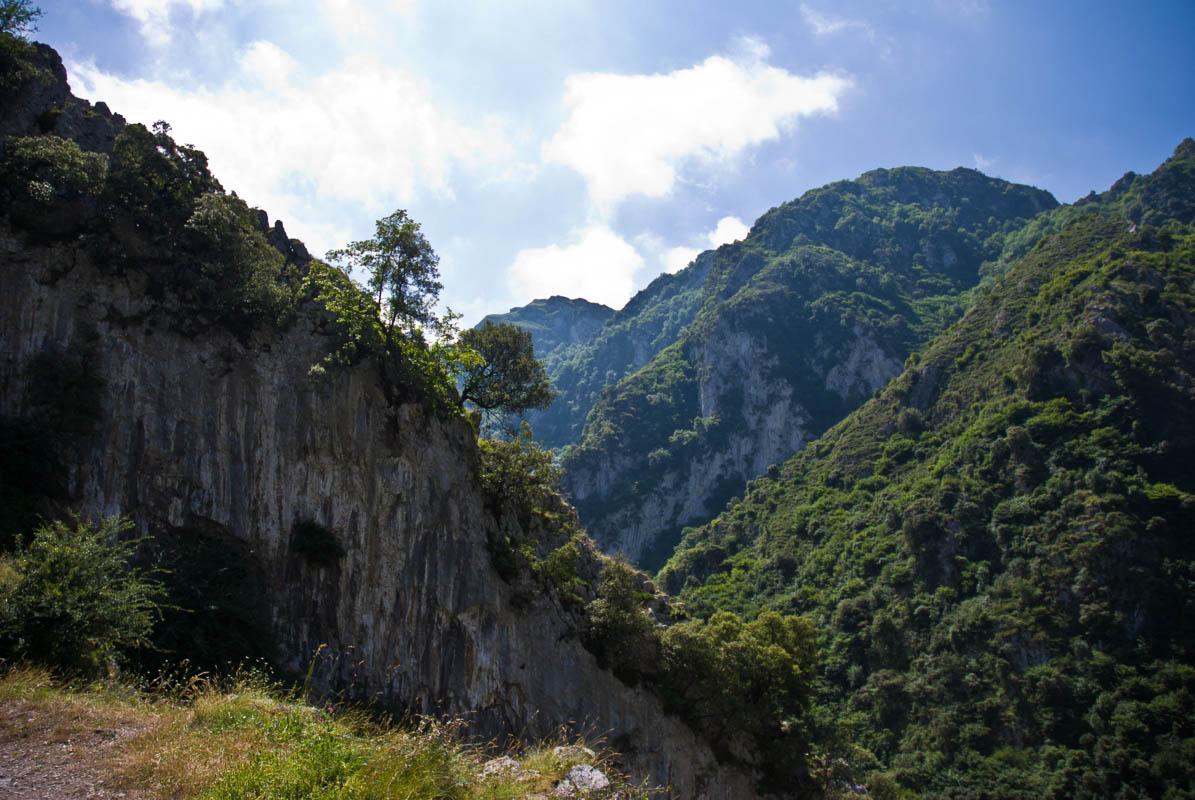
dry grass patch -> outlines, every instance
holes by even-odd
[[[493,749],[463,744],[459,725],[426,720],[414,725],[395,726],[358,711],[330,713],[303,704],[259,679],[244,676],[228,685],[199,680],[179,688],[144,690],[98,684],[63,685],[41,670],[15,669],[0,677],[0,735],[6,716],[31,720],[38,744],[27,755],[28,759],[48,758],[54,744],[95,731],[117,732],[107,737],[108,746],[90,747],[70,760],[70,766],[83,778],[137,798],[220,800],[264,800],[278,798],[321,800],[503,800],[549,794],[576,764],[594,764],[613,780],[603,797],[644,798],[649,794],[622,781],[607,759],[580,743],[547,743],[510,756],[495,770]]]

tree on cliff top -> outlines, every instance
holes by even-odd
[[[460,344],[476,352],[484,361],[470,365],[463,370],[462,403],[469,402],[485,412],[498,410],[517,414],[533,408],[546,408],[555,397],[543,364],[534,356],[532,335],[524,329],[509,323],[488,323],[463,332],[460,337]]]
[[[30,4],[27,0],[0,0],[0,33],[23,37],[36,29],[36,21],[44,14],[39,7]]]
[[[327,252],[326,259],[347,273],[360,268],[366,275],[366,285],[377,304],[384,324],[389,329],[400,326],[412,333],[417,327],[435,324],[436,318],[433,307],[442,288],[438,271],[438,257],[422,232],[419,224],[411,219],[405,210],[400,209],[376,222],[374,238],[350,243],[344,248]]]

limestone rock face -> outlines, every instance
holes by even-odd
[[[725,316],[691,351],[697,378],[688,390],[696,395],[697,413],[711,428],[694,432],[694,442],[678,457],[660,459],[660,467],[635,495],[595,513],[591,510],[612,493],[641,456],[631,450],[615,450],[601,458],[571,459],[565,481],[570,495],[577,503],[593,535],[604,547],[624,553],[628,558],[649,568],[658,567],[676,542],[683,527],[705,521],[717,513],[744,484],[795,453],[825,428],[814,402],[820,398],[805,395],[783,374],[782,361],[791,358],[791,350],[771,344],[766,336]],[[816,347],[802,367],[809,380],[847,409],[862,402],[901,370],[903,353],[884,346],[857,325],[843,342]]]
[[[476,445],[465,420],[440,420],[417,405],[389,406],[368,362],[315,383],[307,372],[328,345],[316,332],[319,309],[306,306],[283,332],[257,333],[240,340],[222,328],[191,319],[185,329],[144,291],[135,272],[117,278],[94,269],[85,252],[71,245],[33,246],[0,226],[0,415],[24,414],[28,363],[38,352],[90,350],[103,380],[100,423],[67,454],[68,503],[86,516],[129,514],[141,533],[210,536],[242,551],[262,577],[280,664],[294,672],[304,670],[321,644],[326,646],[315,674],[319,686],[340,688],[413,712],[464,715],[478,734],[548,736],[567,724],[618,742],[630,770],[685,797],[740,798],[753,794],[748,777],[718,764],[707,747],[680,720],[666,716],[654,696],[621,683],[577,643],[573,628],[545,597],[514,607],[511,589],[494,570],[486,547],[487,533],[497,523],[482,505]],[[335,533],[346,555],[330,566],[313,566],[292,550],[292,526],[304,518],[314,520]]]

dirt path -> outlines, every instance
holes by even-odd
[[[140,793],[120,791],[107,786],[98,766],[119,742],[145,730],[143,725],[117,718],[113,719],[78,708],[48,706],[15,699],[0,705],[0,800],[108,800],[112,798],[139,799]]]

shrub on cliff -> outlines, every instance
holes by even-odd
[[[56,136],[13,137],[5,144],[3,160],[0,167],[11,192],[15,195],[33,200],[42,205],[48,205],[60,199],[69,199],[98,194],[101,190],[107,173],[108,159],[103,154],[84,152],[74,141]]]
[[[783,735],[803,714],[811,697],[816,658],[814,627],[804,618],[767,611],[748,623],[732,612],[719,612],[707,621],[691,620],[664,629],[662,637],[668,703],[716,741],[728,747],[738,735],[745,734],[765,743]]]
[[[532,336],[529,331],[509,323],[495,324],[487,322],[479,327],[464,331],[460,338],[462,345],[475,351],[481,358],[463,369],[461,395],[462,403],[471,403],[484,413],[520,414],[531,409],[542,409],[550,405],[555,396],[543,364],[535,356]]]
[[[219,192],[208,192],[199,197],[185,226],[186,246],[186,272],[180,277],[193,287],[199,302],[216,310],[228,321],[243,322],[259,318],[279,321],[295,304],[296,292],[285,279],[287,263],[281,253],[270,245],[254,225],[252,212],[243,200]]]
[[[509,508],[525,520],[549,505],[549,499],[558,492],[562,472],[555,462],[552,453],[538,445],[533,438],[530,427],[524,422],[518,434],[508,441],[480,439],[481,470],[480,475],[483,489],[492,505],[497,508]]]
[[[595,653],[603,665],[609,667],[622,679],[630,683],[637,682],[641,676],[658,674],[661,666],[661,649],[659,635],[644,603],[653,597],[641,590],[646,578],[622,558],[610,558],[604,563],[596,599],[587,606],[589,628],[585,638],[587,647]]]
[[[123,651],[146,645],[159,613],[160,583],[130,563],[138,542],[119,539],[132,526],[128,521],[113,517],[94,525],[77,518],[69,525],[60,521],[37,528],[29,542],[18,545],[0,582],[0,654],[9,659],[34,661],[70,671],[95,672]]]
[[[433,309],[442,286],[438,279],[438,257],[422,232],[419,224],[410,218],[405,210],[399,209],[375,223],[375,235],[370,239],[351,242],[343,248],[331,251],[326,256],[327,260],[347,274],[358,271],[366,275],[366,285],[375,301],[384,326],[387,330],[398,328],[410,334],[416,333],[420,327],[434,325],[437,319]]]
[[[137,230],[152,243],[168,249],[173,247],[194,211],[198,199],[207,193],[223,191],[208,169],[206,156],[199,149],[186,145],[178,145],[169,134],[170,126],[164,122],[157,122],[152,131],[139,124],[127,125],[118,135],[112,152],[106,190],[107,198],[114,211],[130,217]]]

